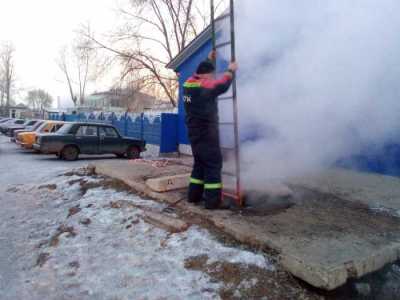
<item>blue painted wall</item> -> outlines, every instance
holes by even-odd
[[[185,115],[183,99],[183,85],[186,80],[195,73],[196,70],[199,63],[206,59],[209,53],[212,49],[212,43],[210,39],[180,66],[177,70],[180,74],[179,81],[179,89],[178,124],[178,138],[179,144],[189,144],[187,133],[187,129],[185,123]]]

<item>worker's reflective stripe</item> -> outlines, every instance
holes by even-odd
[[[204,183],[204,181],[198,179],[192,178],[190,178],[190,183],[199,185],[203,185]]]
[[[201,84],[200,83],[192,82],[194,83],[186,82],[184,84],[185,89],[186,88],[200,88],[201,86]]]
[[[214,183],[212,184],[205,184],[205,189],[210,189],[208,190],[217,189],[221,189],[223,187],[222,183]]]

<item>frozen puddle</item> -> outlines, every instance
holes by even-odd
[[[50,285],[53,293],[50,299],[62,296],[62,299],[219,299],[222,288],[236,289],[231,281],[219,280],[212,276],[220,268],[226,268],[226,264],[271,272],[275,270],[274,266],[264,255],[226,246],[217,241],[208,231],[193,225],[185,232],[172,234],[145,222],[141,217],[144,210],[161,212],[166,206],[128,193],[98,186],[102,179],[76,176],[62,176],[54,179],[37,188],[18,187],[19,192],[28,192],[42,198],[41,209],[31,213],[28,226],[35,231],[31,243],[36,246],[32,256],[35,265],[21,278],[30,299],[47,299]],[[249,289],[257,284],[258,279],[246,277],[236,282],[237,286],[234,296],[241,298],[240,290]],[[116,202],[130,205],[115,206]]]

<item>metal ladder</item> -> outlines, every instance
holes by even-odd
[[[222,170],[223,184],[224,184],[223,193],[223,197],[234,201],[239,207],[244,205],[241,183],[240,160],[240,142],[239,137],[238,114],[237,91],[237,86],[236,77],[234,74],[232,85],[232,91],[231,95],[223,95],[218,98],[219,104],[222,102],[231,103],[233,112],[232,121],[224,122],[219,122],[220,132],[224,128],[228,127],[233,134],[233,145],[224,146],[221,141],[221,149],[223,153],[224,160],[228,158],[229,162],[233,163],[232,170]],[[229,10],[225,11],[225,13],[215,19],[215,9],[214,0],[211,0],[211,18],[212,38],[213,50],[220,51],[229,47],[230,47],[230,51],[231,61],[236,61],[235,36],[235,23],[234,0],[229,0]],[[219,36],[221,32],[217,27],[227,21],[230,28],[230,41],[219,41]],[[217,66],[217,60],[213,63]]]

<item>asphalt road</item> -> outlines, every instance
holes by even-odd
[[[23,149],[17,145],[10,142],[9,138],[2,135],[0,135],[0,186],[31,183],[37,183],[52,177],[56,174],[68,170],[86,165],[91,161],[106,159],[117,159],[114,155],[92,156],[82,156],[78,161],[70,162],[60,160],[54,155],[48,155],[38,154],[33,151]]]
[[[101,159],[117,159],[113,156],[105,156],[91,157],[87,156],[75,162],[68,162],[57,159],[55,155],[41,155],[31,151],[21,149],[18,145],[11,143],[8,137],[0,135],[0,233],[0,299],[3,299],[1,291],[5,291],[18,281],[19,272],[15,263],[22,256],[26,256],[25,250],[23,246],[23,238],[21,235],[21,228],[9,225],[5,220],[23,220],[29,212],[35,208],[35,204],[31,201],[30,197],[26,197],[22,194],[10,193],[8,191],[10,187],[27,184],[39,184],[73,168],[80,167],[86,165],[91,161]],[[19,297],[12,290],[8,294],[10,298]]]

